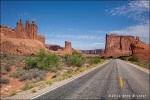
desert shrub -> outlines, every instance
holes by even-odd
[[[32,59],[28,57],[26,58],[25,59],[25,69],[29,69],[34,68],[37,66],[37,63],[35,59]]]
[[[6,64],[5,69],[7,72],[11,71],[11,68],[8,64],[7,66]]]
[[[82,54],[77,52],[78,51],[74,51],[71,56],[71,54],[66,54],[64,58],[65,59],[65,63],[69,66],[73,66],[71,65],[81,67],[85,62],[85,56],[84,58]]]
[[[125,57],[120,57],[121,60],[127,60],[127,58]]]
[[[50,80],[46,80],[46,83],[50,85],[54,84],[53,83],[53,80],[49,79]]]
[[[31,69],[25,72],[27,73],[19,77],[20,81],[30,80],[35,79],[37,79],[37,76],[38,78],[37,82],[38,81],[44,80],[46,71],[41,70],[40,72],[38,69]]]
[[[34,87],[34,84],[30,82],[26,82],[24,87],[21,89],[25,90],[23,91],[28,90]]]
[[[19,78],[19,77],[24,75],[25,73],[25,71],[21,70],[20,71],[14,72],[10,75],[10,77]]]
[[[138,62],[138,58],[135,56],[133,56],[129,58],[128,61],[131,61]]]
[[[37,55],[38,56],[34,59],[28,58],[26,58],[25,63],[25,67],[26,69],[37,68],[43,70],[50,70],[54,67],[57,69],[61,69],[59,65],[59,60],[60,60],[58,56],[55,54],[49,53],[51,52],[46,52],[45,50],[41,49]]]
[[[20,81],[24,81],[28,79],[28,78],[32,78],[27,75],[24,75],[19,77]]]
[[[91,64],[96,64],[102,61],[97,57],[95,57],[91,59]]]
[[[1,78],[0,80],[2,84],[9,84],[10,82],[10,80],[6,78]]]
[[[30,92],[35,93],[37,91],[34,89]]]
[[[55,54],[53,54],[49,52],[46,54],[47,53],[43,52],[43,49],[39,54],[37,60],[38,64],[37,62],[38,66],[38,68],[44,70],[51,70],[53,67],[58,68],[59,66],[59,57]]]

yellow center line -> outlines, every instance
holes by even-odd
[[[120,78],[120,87],[123,87],[123,81],[121,75]]]

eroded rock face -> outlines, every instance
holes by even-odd
[[[22,55],[26,54],[28,55],[32,54],[36,54],[40,49],[45,49],[46,51],[45,45],[44,47],[45,41],[45,37],[41,35],[38,35],[38,29],[36,24],[33,20],[31,24],[30,25],[29,21],[26,21],[26,26],[25,28],[21,19],[19,23],[18,21],[15,29],[12,29],[7,26],[0,26],[0,34],[1,42],[0,40],[1,53],[6,53]]]
[[[65,41],[65,48],[63,49],[63,53],[66,54],[72,54],[73,50],[71,44],[71,42]]]
[[[140,61],[141,60],[150,60],[150,50],[149,52],[150,45],[147,44],[143,42],[138,39],[138,41],[137,39],[134,43],[130,44],[132,45],[132,53],[138,57]]]
[[[44,45],[45,43],[45,37],[41,35],[38,35],[38,28],[35,22],[36,21],[32,21],[31,25],[28,20],[27,22],[26,20],[26,24],[25,28],[24,25],[21,19],[18,23],[17,21],[16,28],[14,29],[12,29],[6,26],[0,26],[1,31],[1,35],[2,34],[7,38],[12,38],[27,39],[35,39],[41,41]]]
[[[119,36],[115,34],[109,35],[106,34],[106,42],[104,54],[103,56],[109,57],[113,57],[128,56],[135,55],[141,60],[148,60],[149,58],[147,57],[143,58],[143,59],[141,58],[147,55],[150,55],[148,54],[149,50],[148,49],[149,45],[141,41],[140,41],[139,37],[135,36],[137,37],[135,38],[132,36]],[[145,51],[145,55],[144,53]]]
[[[35,53],[39,52],[40,49],[45,49],[45,46],[41,42],[37,40],[27,39],[23,39],[7,38],[1,38],[0,45],[1,49],[1,53],[6,53],[15,54],[22,55],[26,55],[37,54]]]

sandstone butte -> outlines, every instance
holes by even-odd
[[[1,42],[0,40],[1,53],[20,54],[18,55],[29,54],[33,54],[37,53],[40,49],[46,49],[44,45],[45,43],[45,37],[41,35],[38,35],[38,28],[34,20],[30,25],[29,21],[26,21],[26,25],[25,28],[21,19],[20,22],[17,22],[16,27],[15,29],[12,29],[7,26],[0,26],[0,34]]]
[[[136,36],[136,38],[135,38],[132,36],[120,36],[115,34],[111,34],[111,35],[106,34],[106,41],[105,48],[103,56],[110,57],[114,57],[129,56],[135,55],[136,56],[140,59],[138,60],[149,60],[150,58],[150,53],[149,49],[150,45],[143,42],[139,39],[140,38]]]
[[[51,50],[56,53],[61,55],[66,54],[73,54],[71,53],[75,50],[72,48],[71,42],[65,41],[65,47],[61,47],[58,45],[54,45],[46,44],[46,49],[47,47],[50,51]],[[78,49],[77,51],[79,52]]]
[[[45,37],[41,35],[38,34],[38,28],[35,22],[36,21],[32,21],[31,25],[29,21],[26,21],[25,28],[21,19],[18,23],[17,21],[16,28],[14,29],[10,28],[7,26],[0,26],[0,34],[1,42],[0,40],[1,53],[8,53],[12,54],[27,55],[35,54],[41,49],[49,50],[45,47]],[[71,46],[71,42],[69,42],[65,41],[65,48],[55,47],[52,48],[55,49],[50,51],[53,52],[57,50],[59,50],[55,53],[64,54],[71,54],[73,50]]]

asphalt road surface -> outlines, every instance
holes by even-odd
[[[113,59],[107,63],[88,73],[66,84],[51,91],[36,98],[34,99],[143,99],[149,99],[150,97],[150,93],[149,76],[150,74],[138,69],[127,63],[118,59]]]

